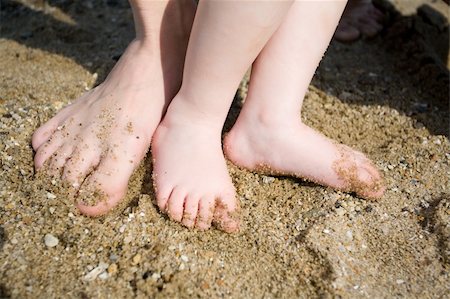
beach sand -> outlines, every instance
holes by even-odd
[[[303,109],[303,121],[330,137],[364,152],[374,160],[385,178],[388,191],[380,200],[370,201],[293,178],[262,176],[228,165],[242,206],[242,228],[238,234],[226,234],[214,229],[204,232],[186,229],[160,213],[155,205],[151,181],[151,157],[147,158],[132,179],[124,208],[106,217],[95,219],[82,216],[77,212],[59,181],[35,176],[30,141],[33,131],[69,102],[102,81],[133,36],[132,15],[126,1],[93,1],[37,1],[2,1],[1,15],[0,64],[0,298],[190,298],[194,297],[229,298],[445,298],[450,293],[450,173],[448,51],[448,6],[439,0],[380,2],[387,14],[386,29],[375,39],[363,39],[352,44],[332,42],[311,84]],[[234,101],[224,131],[231,127],[238,114],[247,90],[247,79],[244,79]]]

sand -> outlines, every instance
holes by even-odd
[[[126,203],[121,211],[101,219],[92,219],[79,215],[62,185],[56,179],[35,177],[30,139],[34,130],[63,106],[103,80],[133,35],[130,9],[125,1],[60,1],[40,1],[2,1],[0,54],[0,298],[190,298],[194,297],[269,298],[393,298],[449,298],[450,188],[449,97],[448,72],[448,7],[441,1],[413,1],[381,2],[389,16],[383,33],[374,39],[364,39],[350,45],[333,42],[315,76],[305,100],[303,120],[331,138],[367,153],[380,169],[387,184],[386,196],[377,201],[366,200],[297,179],[259,175],[228,165],[237,189],[242,211],[242,227],[239,234],[229,235],[215,229],[205,232],[187,230],[160,213],[155,205],[151,181],[151,157],[147,158],[132,179]],[[247,89],[247,79],[243,80],[227,121],[226,130],[234,123]]]

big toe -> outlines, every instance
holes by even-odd
[[[86,180],[82,185],[78,194],[78,201],[76,204],[81,213],[90,216],[99,216],[105,214],[118,205],[126,194],[129,179],[140,161],[143,157],[135,157],[133,161],[130,159],[130,155],[125,152],[121,146],[109,151],[107,155],[101,160],[99,165]]]
[[[376,199],[381,197],[384,193],[385,189],[382,177],[374,165],[370,161],[366,161],[368,162],[362,164],[359,168],[359,172],[358,176],[359,178],[359,182],[354,184],[353,188],[355,189],[356,193],[365,198],[372,198]]]

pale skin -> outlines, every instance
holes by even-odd
[[[380,197],[384,191],[378,171],[363,154],[342,145],[338,145],[300,122],[299,114],[305,92],[317,66],[330,41],[345,5],[345,1],[318,2],[300,1],[292,4],[273,2],[267,12],[262,10],[260,3],[250,10],[261,9],[257,16],[276,13],[275,17],[264,16],[261,20],[276,20],[260,27],[251,15],[239,15],[235,11],[245,12],[240,1],[238,7],[233,7],[236,3],[210,2],[209,6],[199,7],[187,54],[182,87],[168,108],[168,112],[156,132],[151,146],[155,161],[154,171],[158,205],[162,211],[166,211],[171,218],[189,227],[196,226],[202,229],[208,228],[214,220],[225,231],[235,231],[239,223],[231,216],[236,210],[238,205],[220,146],[220,136],[225,117],[240,79],[263,45],[265,45],[254,63],[249,93],[237,123],[225,139],[225,152],[233,163],[251,170],[306,178],[321,184],[348,191],[355,191],[366,197]],[[215,210],[217,202],[221,203],[219,211]]]
[[[97,205],[91,206],[78,202],[77,206],[85,215],[96,216],[104,214],[117,205],[126,193],[129,178],[148,150],[153,133],[161,119],[168,104],[178,91],[181,84],[184,57],[196,7],[192,1],[151,1],[135,0],[130,2],[132,6],[136,30],[136,36],[104,82],[62,110],[33,134],[32,145],[35,151],[35,167],[39,172],[44,166],[50,175],[58,176],[69,182],[82,197],[83,192],[94,190],[104,196]]]
[[[105,195],[105,200],[94,206],[78,203],[79,211],[92,216],[102,215],[119,203],[126,191],[129,178],[151,144],[154,161],[154,181],[157,203],[161,211],[186,226],[207,229],[214,223],[227,232],[237,231],[239,227],[238,213],[239,209],[234,188],[228,173],[221,143],[221,130],[236,89],[244,73],[253,62],[249,93],[236,125],[226,137],[224,147],[226,155],[233,163],[251,170],[301,177],[335,188],[357,192],[364,197],[380,197],[384,191],[378,171],[363,154],[333,142],[314,130],[301,123],[299,114],[307,87],[336,27],[346,1],[319,2],[265,1],[200,1],[190,36],[192,22],[195,11],[191,1],[172,1],[181,5],[171,5],[166,1],[132,1],[137,35],[104,83],[64,109],[35,132],[32,145],[36,151],[35,164],[38,171],[46,163],[48,172],[70,182],[79,191],[97,188]],[[163,20],[166,14],[171,15],[169,25],[165,26]],[[167,113],[159,125],[168,105]]]

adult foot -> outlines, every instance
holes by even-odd
[[[136,39],[128,47],[103,84],[90,91],[62,110],[34,133],[32,140],[32,145],[35,151],[35,166],[37,170],[45,169],[51,175],[60,177],[71,184],[77,192],[77,206],[82,213],[93,216],[102,215],[118,204],[126,193],[129,178],[148,150],[153,133],[162,116],[166,100],[164,81],[174,82],[170,88],[176,92],[181,80],[180,75],[174,72],[170,74],[163,72],[158,52]],[[85,202],[87,197],[91,202],[93,195],[102,197],[97,203]],[[178,68],[182,69],[182,60]]]
[[[221,145],[221,128],[217,128],[203,116],[190,113],[190,109],[186,107],[182,108],[183,102],[177,95],[169,107],[165,118],[157,128],[152,143],[152,153],[154,160],[153,172],[157,203],[161,211],[168,214],[170,218],[190,228],[195,227],[202,230],[209,228],[213,222],[221,229],[227,232],[238,231],[239,223],[237,219],[238,205],[236,199],[235,190],[228,172]]]
[[[338,26],[334,35],[336,39],[342,42],[349,42],[357,40],[362,35],[369,37],[373,37],[382,30],[383,13],[372,4],[372,0],[349,0]]]
[[[277,175],[288,175],[310,180],[317,183],[350,192],[355,192],[362,197],[371,198],[377,198],[382,196],[384,189],[380,175],[373,164],[363,154],[343,145],[337,144],[316,131],[300,122],[272,123],[263,122],[257,119],[246,119],[240,118],[224,140],[224,147],[225,153],[230,160],[237,165],[253,171],[260,171]]]

